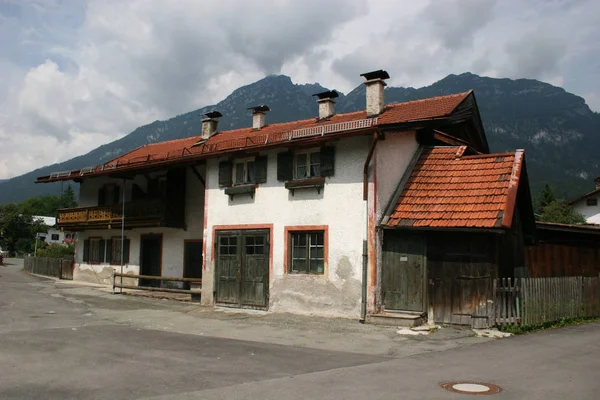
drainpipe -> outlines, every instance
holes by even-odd
[[[361,315],[361,322],[364,323],[366,319],[367,309],[367,301],[368,285],[367,281],[368,277],[368,246],[369,224],[368,193],[368,170],[379,136],[379,130],[374,135],[364,166],[363,175],[363,196],[365,219],[365,227],[363,241],[362,268],[362,292]]]
[[[121,257],[120,262],[121,266],[120,271],[121,274],[120,279],[120,292],[122,295],[123,291],[122,289],[123,283],[123,275],[122,277],[124,266],[124,237],[125,215],[126,187],[126,183],[127,183],[126,179],[123,179],[122,202],[122,208],[121,239]]]

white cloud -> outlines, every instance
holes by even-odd
[[[205,4],[192,0],[172,2],[152,0],[65,2],[57,0],[23,2],[0,0],[0,35],[10,41],[0,48],[0,139],[2,143],[0,178],[10,177],[47,164],[65,160],[129,133],[137,126],[214,103],[238,87],[270,73],[286,73],[298,82],[316,82],[348,92],[362,81],[358,74],[383,67],[391,73],[390,85],[426,86],[450,73],[473,72],[492,76],[529,77],[566,85],[566,89],[585,96],[591,106],[600,109],[600,76],[596,54],[600,51],[600,30],[595,20],[600,4],[594,1],[449,0],[424,2],[385,0],[305,0],[266,0],[259,2],[227,0]]]

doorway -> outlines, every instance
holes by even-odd
[[[396,310],[416,312],[425,312],[425,288],[424,238],[416,233],[408,232],[386,231],[383,244],[382,283],[383,305],[386,310]]]
[[[184,240],[184,278],[197,278],[201,281],[202,277],[203,251],[203,244],[202,240]],[[190,285],[187,281],[184,286],[189,289]]]
[[[140,246],[140,275],[157,276],[161,276],[162,272],[162,234],[147,234],[141,235]],[[161,280],[145,279],[139,279],[139,286],[161,287]]]
[[[217,268],[216,287],[216,302],[225,305],[241,307],[266,309],[268,305],[269,271],[269,230],[255,230],[218,231],[216,235]]]

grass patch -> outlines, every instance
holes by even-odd
[[[587,318],[581,317],[576,318],[565,318],[557,321],[553,321],[545,322],[540,324],[524,325],[515,326],[511,325],[503,326],[499,328],[500,331],[515,334],[523,334],[525,333],[565,327],[565,326],[578,325],[593,322],[600,320],[600,317],[591,317]]]

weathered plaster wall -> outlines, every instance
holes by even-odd
[[[573,205],[573,209],[577,212],[583,215],[588,223],[596,224],[600,224],[600,194],[596,195],[598,203],[596,206],[588,206],[586,203],[586,199],[581,200]]]
[[[130,239],[130,255],[129,264],[124,269],[126,273],[139,274],[140,268],[140,251],[141,235],[151,233],[162,234],[163,238],[162,245],[162,276],[168,276],[179,277],[183,276],[184,252],[184,240],[194,239],[195,240],[202,240],[204,208],[204,189],[197,177],[189,170],[186,175],[186,217],[187,229],[163,228],[145,228],[126,230],[124,235]],[[120,269],[120,265],[112,266],[106,263],[92,265],[83,263],[82,259],[83,251],[83,241],[90,237],[100,237],[107,239],[114,237],[120,237],[121,233],[120,229],[113,229],[109,230],[91,230],[78,233],[76,248],[76,264],[74,274],[74,279],[106,284],[112,284],[112,272]],[[98,178],[98,183],[87,185],[91,192],[93,187],[99,188],[104,182]],[[198,168],[201,175],[205,175],[204,168]],[[128,189],[126,193],[130,193],[131,184],[127,184]],[[138,180],[143,183],[144,178]]]
[[[218,160],[209,160],[206,197],[205,262],[202,303],[212,305],[213,299],[215,262],[213,251],[213,241],[214,227],[218,225],[274,224],[271,240],[272,254],[270,276],[270,300],[269,309],[273,311],[332,316],[358,317],[360,313],[363,221],[362,172],[371,138],[359,137],[336,142],[335,175],[329,178],[320,194],[314,189],[296,190],[294,197],[284,186],[284,182],[277,181],[277,153],[283,150],[265,152],[269,158],[266,183],[258,186],[253,200],[247,195],[236,196],[232,201],[218,185]],[[285,226],[327,225],[329,249],[325,274],[321,276],[289,274],[284,269]]]

